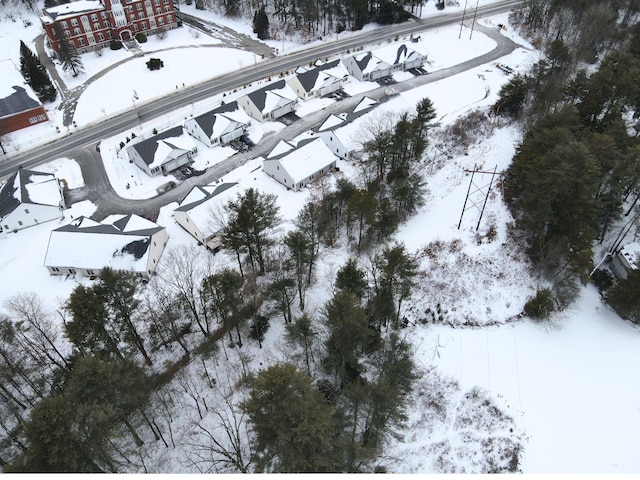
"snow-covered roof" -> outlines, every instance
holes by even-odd
[[[633,270],[637,269],[639,265],[640,255],[640,244],[635,242],[624,245],[619,253],[619,256],[624,259],[627,265],[624,266],[627,268]]]
[[[59,206],[62,200],[58,181],[56,177],[52,174],[23,169],[19,169],[15,174],[10,177],[0,190],[0,219],[13,212],[20,204],[35,204],[53,206]]]
[[[382,47],[373,51],[373,55],[383,62],[390,65],[396,65],[427,56],[422,54],[403,43],[400,44],[394,44]]]
[[[45,9],[46,16],[44,18],[58,21],[66,18],[78,15],[78,14],[87,13],[104,10],[104,6],[97,0],[79,0],[59,5]]]
[[[136,215],[117,215],[112,216],[100,223],[83,216],[74,220],[69,224],[52,231],[45,257],[44,265],[48,267],[67,267],[98,270],[107,266],[117,269],[142,273],[146,274],[149,251],[152,236],[165,228]]]
[[[250,124],[250,119],[246,112],[238,106],[236,101],[225,104],[223,104],[216,108],[195,117],[193,119],[200,127],[205,134],[210,138],[218,138],[227,133],[235,130],[242,126]]]
[[[219,208],[223,208],[229,200],[235,199],[242,190],[238,183],[223,183],[218,185],[213,184],[194,187],[175,210],[188,213],[190,219],[197,228],[207,237],[215,233],[216,228],[213,221],[212,214]]]
[[[301,141],[294,147],[285,151],[279,155],[269,155],[264,162],[274,161],[278,161],[291,177],[294,183],[300,182],[335,162],[337,157],[334,154],[327,146],[322,139],[317,138],[309,138]]]
[[[347,72],[344,68],[340,69],[340,60],[336,60],[328,63],[321,63],[312,68],[308,69],[305,68],[304,71],[296,71],[298,80],[306,92],[315,91],[327,86],[332,85],[341,81],[343,77],[347,76]]]
[[[347,125],[357,118],[358,118],[377,106],[379,103],[378,101],[365,96],[354,108],[351,112],[343,112],[339,114],[331,114],[318,129],[318,132],[328,131],[337,129]]]
[[[248,93],[247,95],[256,107],[262,114],[266,114],[291,103],[296,102],[297,96],[284,80],[280,80]]]
[[[29,85],[27,84],[12,60],[4,60],[0,62],[0,118],[35,109],[42,106],[36,95]]]
[[[158,167],[167,162],[197,148],[195,141],[187,133],[182,126],[177,126],[146,139],[128,147],[128,149],[134,149],[140,156],[150,169]]]

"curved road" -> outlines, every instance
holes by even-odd
[[[161,207],[173,201],[181,200],[195,184],[210,183],[246,161],[269,152],[280,139],[290,139],[305,131],[320,125],[328,115],[350,109],[365,95],[382,101],[386,100],[388,87],[382,87],[344,100],[300,120],[271,136],[264,139],[250,151],[235,155],[208,170],[204,175],[183,181],[177,188],[157,197],[143,200],[130,200],[119,197],[111,187],[99,155],[95,150],[95,144],[102,138],[165,114],[180,107],[271,75],[275,75],[321,57],[327,57],[353,48],[450,24],[460,21],[461,13],[452,13],[428,19],[383,27],[372,32],[294,53],[185,89],[181,92],[147,104],[95,125],[91,125],[52,143],[9,158],[0,165],[0,177],[13,172],[18,165],[29,167],[63,156],[73,158],[80,164],[86,187],[69,192],[69,200],[73,202],[83,199],[89,199],[99,206],[93,218],[99,220],[112,213],[134,213],[155,219]],[[393,85],[396,92],[411,89],[493,61],[511,52],[520,46],[500,34],[497,30],[484,27],[476,23],[476,28],[498,42],[496,48],[490,52],[458,65]],[[478,15],[489,15],[506,11],[520,4],[522,0],[506,0],[478,9]]]

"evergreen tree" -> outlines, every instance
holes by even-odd
[[[335,285],[337,289],[349,291],[355,295],[359,300],[363,299],[368,287],[366,279],[366,272],[358,268],[358,263],[356,258],[350,258],[338,271],[336,276]]]
[[[65,36],[63,31],[58,22],[54,22],[54,29],[55,35],[58,41],[59,50],[58,54],[58,58],[62,64],[63,69],[66,73],[70,69],[74,77],[83,72],[84,68],[79,54],[78,54],[72,41]]]
[[[222,232],[224,248],[234,251],[240,262],[240,253],[246,253],[253,272],[265,273],[265,256],[267,248],[275,242],[268,234],[279,222],[278,212],[279,208],[276,204],[276,197],[271,194],[263,194],[254,188],[250,188],[235,200],[228,203],[229,219]]]
[[[49,102],[55,100],[57,93],[44,67],[38,58],[26,45],[22,40],[20,43],[20,70],[27,84],[31,87],[42,102]]]
[[[628,319],[640,325],[640,270],[634,269],[629,272],[627,279],[620,279],[616,285],[607,293],[606,300],[621,317]]]
[[[260,9],[255,12],[253,20],[253,30],[257,35],[260,40],[264,40],[270,38],[269,33],[269,19],[267,15],[265,9],[264,4]]]
[[[313,378],[289,364],[276,364],[262,371],[256,377],[249,379],[249,398],[242,405],[243,410],[248,414],[252,428],[256,470],[262,472],[298,473],[307,472],[332,472],[339,471],[338,456],[334,451],[337,426],[330,407],[325,401],[323,395],[312,387]]]

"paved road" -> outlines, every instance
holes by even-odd
[[[280,139],[290,139],[321,124],[329,114],[347,111],[357,104],[364,95],[383,101],[387,98],[388,87],[382,87],[347,99],[307,116],[275,134],[265,138],[249,152],[237,154],[208,170],[204,175],[187,180],[173,190],[155,198],[142,200],[130,200],[119,197],[111,187],[99,155],[95,150],[95,145],[100,138],[109,136],[118,131],[125,131],[140,122],[149,120],[206,96],[229,90],[238,85],[238,77],[250,81],[289,69],[319,57],[324,57],[344,50],[346,45],[357,45],[379,42],[386,38],[418,32],[459,21],[459,15],[451,14],[438,18],[433,22],[411,22],[397,26],[382,27],[379,33],[367,34],[356,39],[351,38],[315,49],[296,53],[284,58],[274,59],[271,64],[264,64],[228,76],[234,79],[223,78],[215,82],[207,82],[192,88],[181,94],[171,96],[159,102],[153,102],[96,125],[78,130],[61,141],[12,157],[0,167],[0,175],[5,175],[15,170],[15,165],[31,166],[62,156],[73,158],[79,163],[87,186],[67,193],[70,202],[88,199],[100,207],[93,217],[99,220],[113,213],[135,213],[150,218],[156,218],[161,207],[173,201],[180,201],[195,184],[210,183],[249,160],[268,153]],[[491,52],[455,66],[418,77],[393,85],[396,92],[408,90],[461,72],[495,60],[513,51],[518,45],[502,35],[495,29],[489,29],[476,23],[476,28],[495,40],[498,45]],[[509,0],[490,6],[489,14],[509,9],[519,1]]]
[[[147,121],[167,114],[178,108],[221,93],[269,76],[274,76],[319,58],[323,58],[365,45],[378,43],[397,37],[460,22],[461,13],[455,12],[417,21],[412,21],[402,24],[385,26],[369,32],[332,42],[328,38],[326,44],[285,55],[224,76],[215,78],[155,101],[150,102],[112,118],[75,130],[59,139],[42,146],[4,158],[0,166],[0,179],[13,172],[20,165],[28,167],[40,164],[61,156],[69,156],[69,152],[79,147],[92,147],[102,138],[111,136],[116,132],[129,130],[142,121]],[[503,0],[492,4],[478,8],[478,16],[490,15],[510,10],[521,4],[523,0]]]
[[[389,98],[390,88],[385,86],[345,99],[304,117],[276,133],[264,138],[250,151],[236,154],[206,171],[203,175],[191,178],[181,183],[174,189],[162,195],[150,199],[132,200],[119,197],[111,188],[103,168],[95,168],[102,165],[100,158],[93,148],[88,149],[80,148],[69,152],[69,156],[76,159],[81,166],[87,187],[70,192],[70,201],[89,199],[98,206],[98,211],[91,217],[99,221],[111,214],[120,213],[134,213],[153,219],[157,217],[160,208],[174,201],[181,201],[194,185],[210,183],[222,177],[232,170],[259,156],[264,156],[281,140],[291,139],[322,124],[329,115],[351,110],[365,96],[384,102]],[[496,41],[497,45],[495,49],[488,53],[454,66],[410,79],[393,85],[394,94],[436,81],[494,61],[510,53],[521,46],[503,36],[495,29],[477,25],[478,29]]]

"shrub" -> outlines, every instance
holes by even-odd
[[[123,46],[122,42],[121,42],[117,40],[112,40],[110,43],[110,49],[113,50],[118,50],[122,48]]]
[[[607,269],[596,269],[591,277],[593,282],[599,290],[599,291],[603,293],[613,286],[614,282],[614,278],[611,272]]]
[[[536,320],[543,320],[548,318],[555,309],[555,301],[553,293],[548,289],[542,289],[537,292],[535,296],[529,299],[524,306],[524,313],[529,317]]]
[[[147,42],[147,36],[145,33],[141,32],[140,32],[135,35],[135,38],[138,43],[143,43]]]

